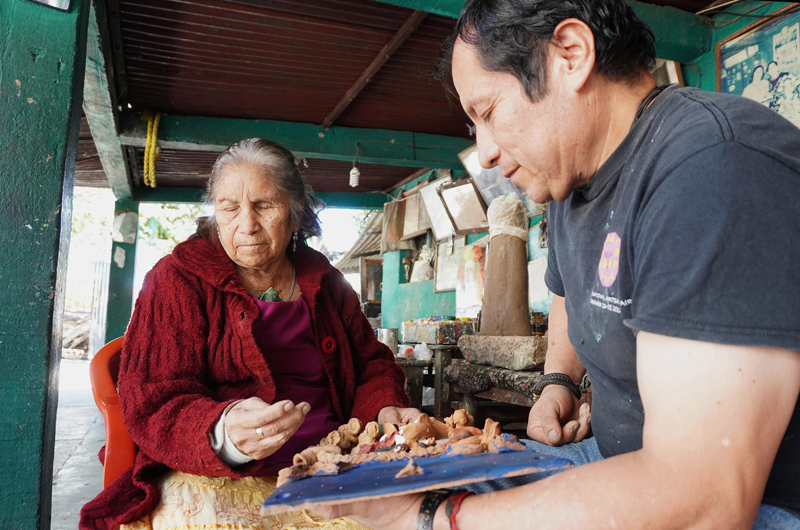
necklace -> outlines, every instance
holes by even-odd
[[[293,265],[292,267],[293,271],[293,275],[291,287],[289,293],[289,294],[286,300],[289,301],[291,300],[296,284],[296,270]]]
[[[269,302],[276,302],[285,301],[280,298],[279,293],[274,287],[270,287],[258,297],[259,300]],[[292,282],[290,290],[286,301],[290,301],[296,286],[296,269],[292,265],[293,275]]]
[[[660,85],[662,86],[657,86],[650,91],[641,102],[638,107],[634,121],[634,123],[641,117],[644,112],[648,107],[656,98],[660,93],[670,85]]]

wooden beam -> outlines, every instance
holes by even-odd
[[[656,53],[659,58],[686,63],[690,62],[711,49],[712,31],[705,19],[694,14],[671,7],[658,6],[632,0],[627,3],[633,7],[638,17],[652,28],[656,37]],[[376,0],[381,2],[417,10],[422,10],[445,17],[458,18],[465,0]]]
[[[413,173],[399,182],[384,190],[384,193],[389,193],[398,188],[404,185],[431,170],[430,168],[423,168]]]
[[[383,193],[357,192],[313,192],[314,196],[323,201],[328,208],[356,209],[375,210],[382,210],[384,205],[391,198]]]
[[[385,202],[389,200],[388,196],[382,193],[366,192],[314,192],[314,196],[323,201],[328,208],[343,208],[373,210],[382,210]],[[159,187],[155,188],[143,187],[138,187],[133,189],[133,198],[138,203],[200,203],[205,190],[201,188],[169,188]]]
[[[114,77],[112,64],[110,60],[108,28],[105,15],[105,3],[101,0],[93,0],[91,6],[87,44],[86,65],[84,83],[83,107],[103,168],[112,190],[117,199],[130,199],[132,189],[130,176],[122,145],[117,135],[118,112],[115,105],[116,91],[111,81]]]
[[[362,73],[322,123],[323,129],[328,129],[366,86],[387,61],[415,30],[428,13],[425,11],[415,10],[402,26],[380,51],[370,64]]]
[[[142,186],[134,188],[133,193],[133,199],[138,203],[197,203],[201,202],[205,190],[202,188],[172,188],[158,187],[154,188]]]
[[[351,128],[334,126],[327,130],[317,125],[300,123],[259,120],[163,115],[160,122],[158,144],[161,148],[221,152],[230,145],[244,138],[257,137],[270,139],[284,145],[299,157],[339,160],[352,162],[358,149],[358,160],[363,163],[415,167],[429,167],[459,169],[464,168],[457,154],[474,143],[467,139],[403,131]],[[122,130],[119,137],[123,145],[144,147],[146,140],[146,123],[139,118],[137,113],[123,113],[122,118]]]

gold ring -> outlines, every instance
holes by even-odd
[[[258,437],[263,439],[265,436],[263,431],[261,427],[259,427],[255,429],[256,433],[258,436]]]

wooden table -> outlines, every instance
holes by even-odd
[[[539,371],[514,371],[496,367],[479,365],[464,361],[460,361],[452,365],[447,372],[445,380],[457,397],[460,407],[466,409],[473,417],[479,418],[479,403],[493,402],[519,406],[527,410],[534,404],[533,386],[543,374]],[[581,402],[591,402],[591,386],[582,395]]]
[[[432,345],[428,346],[434,353],[433,358],[429,361],[395,357],[398,363],[404,371],[407,380],[406,391],[410,400],[410,407],[421,408],[422,404],[422,395],[424,384],[424,373],[426,369],[430,372],[432,368],[434,381],[433,386],[435,394],[434,403],[434,414],[436,418],[441,419],[451,415],[453,411],[450,403],[451,397],[450,386],[444,378],[444,371],[452,362],[453,358],[461,358],[461,353],[456,345]]]
[[[424,370],[429,367],[432,361],[426,361],[400,357],[395,358],[398,365],[403,369],[406,379],[406,384],[405,389],[410,401],[410,407],[414,408],[421,409],[422,405],[423,381]]]

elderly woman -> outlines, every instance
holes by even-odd
[[[246,139],[231,146],[216,160],[208,186],[207,200],[216,213],[199,224],[198,233],[179,245],[148,273],[127,332],[122,353],[118,387],[126,425],[139,450],[133,467],[82,509],[81,528],[131,530],[173,528],[352,528],[352,520],[326,522],[305,511],[276,517],[260,517],[260,503],[272,491],[278,470],[291,464],[292,457],[353,416],[365,422],[408,423],[420,413],[407,407],[403,374],[387,348],[376,340],[353,290],[324,256],[305,245],[306,237],[320,234],[314,200],[304,183],[290,151],[265,139]]]

